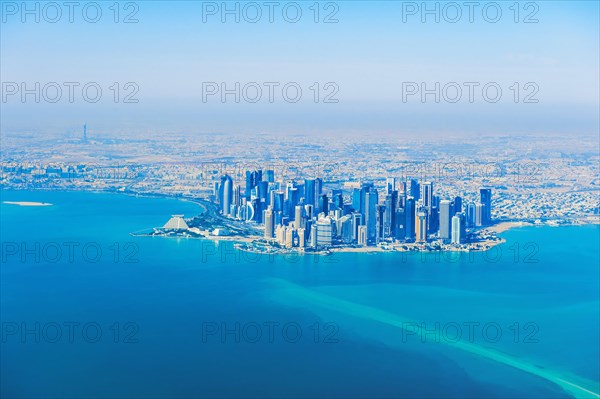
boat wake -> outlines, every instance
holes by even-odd
[[[351,316],[375,321],[406,330],[409,324],[411,334],[415,334],[420,337],[426,338],[427,331],[421,328],[412,320],[387,311],[341,299],[305,288],[282,279],[267,279],[268,283],[276,288],[277,295],[274,295],[274,299],[284,299],[281,295],[290,297],[294,299],[330,310],[336,311]],[[511,356],[470,342],[460,341],[455,342],[443,340],[439,342],[480,357],[500,363],[542,378],[557,385],[577,399],[600,398],[600,394],[590,388],[599,384],[578,376],[565,376],[545,368]]]

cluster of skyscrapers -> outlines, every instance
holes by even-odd
[[[434,240],[455,244],[461,244],[467,242],[466,229],[489,225],[491,221],[491,209],[492,193],[490,188],[480,188],[480,201],[463,204],[462,198],[442,199],[435,195],[432,182],[420,182],[415,179],[397,182],[395,178],[387,178],[384,189],[379,189],[372,183],[362,183],[345,193],[340,189],[334,189],[324,192],[322,178],[305,179],[303,184],[276,182],[273,170],[246,171],[245,186],[235,185],[229,174],[222,176],[221,181],[215,185],[215,192],[223,215],[245,221],[251,221],[264,225],[264,237],[287,247],[302,247],[320,248],[336,245],[375,245],[381,242],[412,242],[423,243]]]

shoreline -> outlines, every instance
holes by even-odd
[[[384,244],[387,248],[380,246],[350,247],[331,247],[315,252],[342,253],[367,253],[422,252],[426,253],[437,252],[484,252],[507,241],[498,235],[499,240],[486,240],[470,243],[466,243],[464,247],[426,248],[422,243],[394,243]],[[600,215],[588,215],[570,220],[522,221],[501,221],[493,225],[484,227],[477,231],[488,231],[499,235],[515,228],[530,227],[558,227],[592,225],[600,225]],[[209,212],[211,203],[205,199],[180,196],[161,193],[142,193],[105,190],[82,190],[48,189],[16,190],[11,191],[57,191],[80,192],[103,194],[120,194],[132,197],[157,198],[172,199],[197,204],[203,211],[196,216]],[[207,231],[202,231],[202,237],[166,236],[130,233],[130,235],[138,237],[182,238],[208,239],[218,243],[220,241],[248,245],[264,237],[256,235],[250,236],[237,236],[233,235],[225,236],[212,235]],[[308,252],[298,248],[273,248],[273,252],[264,252],[271,254],[280,254],[293,253],[302,255],[315,253],[312,249]],[[52,206],[53,204],[41,202],[15,201],[3,201],[4,204],[37,207],[44,206]],[[240,251],[263,253],[254,249],[235,245]],[[426,244],[435,244],[437,241],[431,241]]]

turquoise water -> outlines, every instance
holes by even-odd
[[[503,233],[507,243],[487,254],[452,254],[438,258],[431,254],[337,254],[327,257],[259,256],[236,252],[225,242],[215,248],[210,241],[129,236],[130,232],[164,224],[171,214],[194,215],[202,210],[197,204],[169,199],[93,193],[3,191],[1,201],[49,201],[51,207],[25,207],[1,204],[2,261],[0,271],[2,338],[0,364],[0,392],[3,397],[458,397],[532,398],[595,397],[600,392],[599,345],[599,226],[520,228]],[[73,337],[64,323],[73,326]]]

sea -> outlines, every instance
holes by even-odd
[[[486,252],[412,253],[334,253],[330,255],[267,255],[237,251],[230,242],[187,238],[141,237],[129,234],[162,226],[174,213],[192,217],[205,211],[201,204],[172,198],[135,196],[113,193],[2,190],[0,205],[1,260],[0,269],[0,397],[9,398],[493,398],[598,398],[600,393],[600,249],[599,225],[515,228],[500,234],[506,242]],[[21,206],[4,202],[50,202],[51,206]]]

